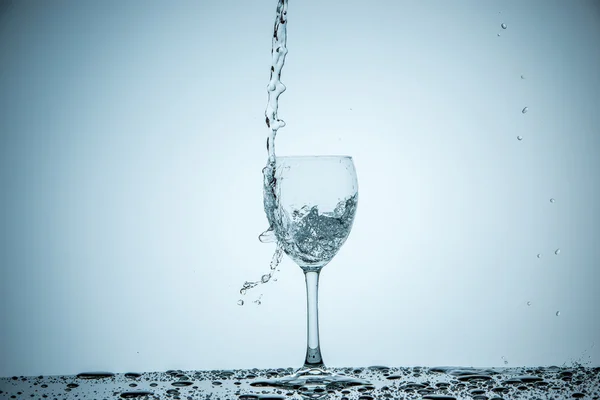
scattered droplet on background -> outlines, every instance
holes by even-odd
[[[555,315],[558,316],[560,316],[560,311],[557,311]]]
[[[237,303],[239,306],[243,306],[244,305],[244,301],[240,299]]]
[[[502,29],[506,29],[507,27],[508,26],[504,23],[501,24]]]
[[[561,251],[560,249],[556,249],[555,251],[555,255],[559,255]]]
[[[528,112],[528,107],[524,107],[522,110],[523,115],[524,114]]]
[[[555,203],[555,199],[554,198],[550,198],[550,203]]]
[[[525,77],[524,75],[523,75],[521,75],[521,79],[523,79],[524,81]]]
[[[517,135],[517,138],[520,142],[523,138],[523,137],[519,135],[518,137]]]
[[[527,304],[527,306],[531,306],[531,301],[528,301]]]
[[[539,254],[538,252],[537,257],[539,260],[542,256],[542,254],[540,253]]]

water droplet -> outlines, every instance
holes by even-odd
[[[261,279],[262,283],[267,283],[270,279],[271,278],[270,275],[266,274],[264,275],[263,275]]]
[[[506,29],[507,27],[508,26],[504,23],[501,24],[502,29]]]
[[[560,311],[556,311],[555,315],[558,316],[560,315]]]
[[[146,391],[136,391],[134,392],[127,392],[121,393],[120,397],[126,399],[149,398],[147,397],[152,396],[154,395],[154,393]]]
[[[539,260],[542,256],[542,254],[540,253],[539,254],[538,252],[537,257]]]
[[[523,115],[524,114],[528,112],[528,107],[524,107],[522,110]]]
[[[561,251],[560,249],[556,249],[555,251],[555,255],[559,255]]]
[[[555,199],[554,198],[550,198],[550,203],[555,203]]]
[[[246,289],[242,288],[241,290],[240,288],[240,293],[241,295],[245,295],[246,293]]]
[[[244,301],[240,299],[240,301],[239,299],[237,303],[239,306],[243,306],[244,305]]]
[[[520,142],[523,138],[523,137],[519,135],[518,137],[517,135],[517,138]]]
[[[525,75],[521,75],[520,77],[523,81],[525,79]]]
[[[531,306],[531,301],[528,301],[527,304],[527,306]]]
[[[255,302],[257,305],[261,305],[261,301],[260,300],[256,300]]]
[[[194,382],[186,381],[181,380],[181,381],[172,382],[171,385],[177,387],[184,387],[191,386],[193,383]]]
[[[497,33],[497,36],[500,37],[502,35],[499,33]]]
[[[269,229],[265,231],[259,235],[259,240],[263,243],[268,243],[275,242],[276,240],[275,234],[273,230],[270,227]]]
[[[84,372],[86,373],[81,373],[77,375],[77,378],[84,379],[101,379],[110,378],[114,377],[115,373],[105,372]]]

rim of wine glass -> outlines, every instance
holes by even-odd
[[[352,159],[352,156],[344,155],[293,155],[289,156],[277,156],[276,159],[313,159],[311,158],[320,159],[325,159],[329,158],[334,159]]]

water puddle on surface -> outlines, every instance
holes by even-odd
[[[87,372],[70,376],[11,377],[0,379],[0,399],[102,399],[241,399],[293,399],[312,398],[344,400],[397,399],[497,400],[521,399],[600,399],[600,367],[585,367],[578,365],[571,367],[539,367],[491,368],[481,369],[462,367],[419,367],[405,368],[378,366],[359,368],[331,368],[335,372],[369,380],[372,385],[334,390],[301,387],[295,392],[261,386],[261,380],[285,376],[293,372],[293,368],[235,370],[192,371],[172,370],[164,372],[130,373]]]

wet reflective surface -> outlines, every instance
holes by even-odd
[[[470,399],[474,400],[527,399],[600,399],[600,367],[574,367],[504,368],[478,369],[459,367],[424,367],[402,368],[379,366],[361,368],[331,368],[334,372],[367,380],[372,384],[365,386],[352,386],[335,390],[328,390],[317,387],[300,387],[287,390],[264,386],[263,381],[292,374],[295,369],[194,371],[174,370],[163,372],[137,373],[133,372],[116,374],[102,371],[93,371],[70,376],[9,377],[0,379],[0,399],[187,399],[237,399],[242,400],[263,399],[295,399],[312,398],[348,400],[393,399]]]

